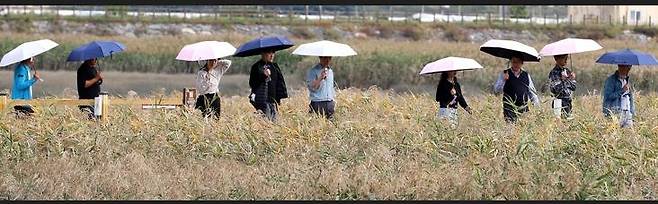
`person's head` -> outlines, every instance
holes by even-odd
[[[206,60],[206,63],[204,67],[209,70],[210,70],[216,67],[217,63],[218,60],[216,59],[208,59],[210,60]]]
[[[516,71],[516,70],[520,70],[522,67],[524,62],[520,56],[515,56],[511,58],[511,68]]]
[[[89,66],[94,67],[97,65],[97,59],[95,59],[97,58],[89,59],[83,62]]]
[[[445,71],[447,72],[442,72],[441,74],[441,78],[444,79],[454,79],[452,80],[456,79],[456,77],[457,71]]]
[[[274,58],[274,55],[275,51],[273,50],[267,50],[261,53],[261,59],[264,61],[269,62],[273,62]]]
[[[620,65],[622,64],[618,65],[618,72],[620,76],[628,76],[628,74],[631,69],[632,65]]]
[[[330,65],[332,57],[322,56],[320,58],[319,56],[320,64],[324,67],[328,67]]]
[[[562,67],[566,66],[568,57],[568,55],[564,54],[566,55],[555,55],[554,57],[555,61],[558,66]]]
[[[20,62],[24,64],[25,64],[29,66],[33,66],[35,62],[35,58],[33,57],[31,57],[22,61]]]

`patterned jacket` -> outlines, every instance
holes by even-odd
[[[550,90],[554,97],[561,99],[571,99],[576,88],[577,84],[576,80],[566,79],[561,79],[562,73],[564,70],[568,77],[572,72],[568,68],[564,67],[560,67],[556,65],[551,71],[549,75],[549,84]]]

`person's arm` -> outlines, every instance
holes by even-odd
[[[322,79],[318,79],[319,77],[317,73],[315,72],[313,68],[307,72],[306,80],[307,84],[307,86],[310,92],[314,92],[318,90],[322,81]]]
[[[230,67],[233,61],[224,59],[223,60],[219,60],[218,63],[219,66],[216,68],[219,68],[221,76],[222,75],[224,75]]]
[[[250,73],[249,84],[251,89],[255,89],[256,88],[265,80],[266,76],[265,76],[263,71],[262,64],[260,63],[255,63],[252,67]]]
[[[84,87],[87,88],[91,87],[93,85],[98,82],[102,80],[100,74],[97,73],[95,77],[91,79],[87,80],[85,80],[85,82]]]
[[[497,80],[496,81],[494,85],[494,92],[498,94],[503,92],[504,84],[505,86],[505,81],[503,75],[503,73],[500,73]]]
[[[561,76],[561,72],[558,72],[554,69],[550,72],[549,77],[549,86],[551,93],[555,96],[557,96],[563,89],[564,84],[562,83]]]
[[[610,77],[605,81],[603,93],[604,91],[604,97],[610,100],[619,100],[623,92],[621,88],[620,89],[616,89],[615,85],[616,85],[614,77]]]
[[[20,90],[29,89],[29,87],[33,85],[37,80],[36,78],[30,79],[28,79],[28,69],[27,67],[23,65],[18,65],[22,67],[20,67],[16,69],[15,78],[16,84],[16,88]]]
[[[532,79],[528,73],[529,87],[531,98],[535,106],[539,106],[540,105],[540,101],[536,90],[533,82]]]
[[[460,85],[456,85],[455,89],[456,89],[457,94],[457,98],[459,105],[463,108],[468,110],[468,105],[462,93],[462,91]]]

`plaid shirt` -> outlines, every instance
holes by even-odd
[[[573,95],[573,91],[575,91],[577,84],[576,80],[566,79],[562,80],[561,78],[563,70],[569,76],[572,72],[568,68],[564,67],[560,67],[556,65],[551,71],[549,75],[549,86],[552,93],[554,97],[562,99],[571,99]]]

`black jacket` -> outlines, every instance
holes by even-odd
[[[460,85],[456,80],[454,84],[445,79],[441,79],[437,87],[436,96],[436,101],[439,102],[440,108],[446,108],[448,107],[457,109],[457,103],[463,108],[469,107],[468,106],[462,94],[461,90]],[[453,87],[456,91],[456,95],[453,96],[450,91]],[[449,105],[449,104],[454,98],[456,96],[456,103]]]
[[[254,103],[258,104],[271,103],[275,103],[280,104],[282,98],[288,98],[287,88],[285,82],[285,80],[277,63],[270,63],[260,60],[252,65],[250,73],[249,83],[251,90],[251,92],[255,94],[255,101]],[[264,67],[268,65],[271,72],[270,79],[269,81],[264,73]]]

